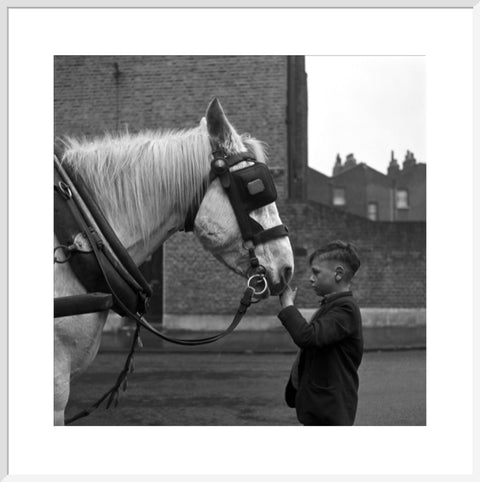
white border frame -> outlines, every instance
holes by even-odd
[[[473,84],[476,89],[474,100],[475,112],[475,116],[474,121],[477,128],[475,132],[479,132],[479,94],[478,90],[479,70],[478,64],[480,39],[478,34],[479,30],[479,20],[480,16],[478,3],[472,11],[472,16],[474,20],[474,40],[475,56],[474,54],[475,66],[474,77],[476,80]],[[474,358],[474,366],[477,370],[473,372],[475,382],[473,395],[474,399],[477,403],[473,404],[475,408],[474,415],[474,453],[479,453],[478,434],[478,382],[479,377],[478,368],[479,364],[478,345],[479,331],[478,327],[474,324],[473,340],[476,345],[477,351],[473,350]],[[405,7],[412,6],[419,7],[423,6],[430,7],[473,7],[477,2],[466,1],[460,2],[441,2],[433,0],[429,2],[424,2],[420,5],[416,2],[404,2],[400,5],[395,5],[396,2],[389,2],[393,6],[398,6]],[[2,332],[2,348],[1,352],[6,355],[2,359],[2,364],[1,377],[2,387],[7,388],[7,370],[6,359],[8,355],[8,347],[7,343],[8,335],[8,327],[6,322],[1,324]],[[479,209],[479,194],[473,188],[474,198],[474,209],[473,214],[474,218],[472,222],[474,226],[474,246],[478,246],[480,239],[478,229]],[[1,25],[6,27],[3,31],[8,35],[8,25],[7,14],[8,8],[23,7],[19,2],[6,2],[5,7],[2,3],[1,20]],[[336,2],[335,6],[347,7],[352,6],[357,7],[361,6],[365,7],[384,6],[386,2],[359,2]],[[0,431],[5,434],[2,438],[2,457],[0,460],[0,468],[7,467],[8,447],[7,430]],[[8,427],[7,396],[7,390],[3,390],[4,396],[1,397],[2,407],[2,426]],[[475,268],[474,273],[474,289],[477,294],[480,290],[478,280],[479,256],[475,251],[473,259]],[[8,475],[8,480],[12,479],[19,480],[39,480],[45,478],[45,480],[52,480],[52,476],[31,475],[26,477]],[[295,1],[295,7],[318,6],[319,2],[312,2],[304,1],[300,3]],[[474,187],[478,187],[479,173],[479,169],[478,165],[474,165],[474,175],[473,177]],[[7,307],[7,280],[4,276],[5,288],[2,292],[3,300],[2,306]],[[474,137],[474,153],[477,154],[474,158],[480,158],[479,153],[480,153],[478,137]],[[478,459],[475,458],[472,476],[466,476],[473,479],[479,472]],[[474,301],[475,319],[480,319],[478,296]],[[6,150],[8,149],[6,133],[8,128],[2,130],[2,144]],[[359,479],[371,480],[372,476],[353,476],[343,476],[342,479],[361,478]],[[192,6],[192,2],[175,2],[174,6],[180,6],[187,7]],[[202,6],[224,6],[224,2],[211,2],[207,5],[205,2]],[[75,480],[81,480],[85,479],[92,480],[98,478],[94,476],[77,476]],[[102,2],[102,6],[108,7],[113,6],[119,6],[118,2]],[[66,2],[52,2],[47,6],[52,7],[57,6],[64,7]],[[7,182],[7,175],[0,176],[5,184],[3,192],[7,192],[8,187]],[[142,2],[140,6],[158,6],[158,2]],[[7,220],[7,208],[2,205],[1,215]],[[124,480],[137,480],[140,476],[126,476],[121,478]],[[262,2],[262,6],[273,6],[272,3],[279,7],[278,2]],[[2,174],[8,174],[8,169],[7,165],[2,163]],[[1,238],[2,247],[7,246],[6,240],[6,236]],[[213,476],[199,477],[197,479],[212,480]],[[28,452],[25,457],[25,467],[27,470],[28,462]],[[6,79],[2,77],[2,86],[6,88]],[[275,476],[274,480],[291,478]],[[6,58],[7,47],[1,51]],[[88,7],[90,2],[82,4],[82,7]],[[258,2],[253,2],[249,5],[259,6]],[[98,2],[91,2],[93,6],[98,7]],[[8,256],[4,260],[8,269]],[[298,480],[300,476],[295,476],[290,480]],[[242,6],[249,6],[248,2],[243,2]],[[58,476],[63,480],[67,480],[66,476]],[[106,480],[107,476],[102,476],[99,480]],[[228,479],[224,476],[220,476],[222,481]],[[2,116],[2,121],[6,123],[6,118]],[[235,478],[238,479],[243,479],[243,475]],[[148,476],[143,476],[142,479],[151,478]],[[6,101],[8,107],[8,98],[4,97]],[[322,2],[323,6],[329,6],[329,5]],[[171,6],[164,3],[165,7]],[[8,473],[0,473],[2,476]],[[383,481],[386,477],[381,476]],[[284,4],[280,6],[291,6]],[[2,272],[7,273],[7,269]],[[115,475],[115,480],[119,478]],[[458,478],[454,476],[452,480]],[[178,477],[175,479],[180,479],[183,477]],[[402,479],[407,477],[401,476]],[[7,64],[5,57],[5,65]],[[8,112],[5,108],[4,112]]]

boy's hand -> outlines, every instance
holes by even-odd
[[[297,288],[293,289],[288,285],[285,289],[279,296],[279,300],[282,307],[283,308],[293,305],[296,297],[297,292]]]

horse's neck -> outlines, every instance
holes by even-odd
[[[162,221],[150,234],[146,244],[144,239],[140,236],[132,237],[131,235],[123,237],[128,241],[124,241],[124,245],[129,254],[137,265],[141,264],[167,240],[171,236],[178,231],[183,228],[184,219],[177,215],[172,214],[164,219]],[[121,233],[118,237],[122,240]]]
[[[187,143],[192,143],[192,139],[187,136],[184,138],[180,136],[171,141],[175,146],[175,150],[167,144],[162,146],[162,159],[151,158],[147,163],[140,157],[133,163],[122,163],[122,171],[119,176],[121,187],[112,185],[108,172],[104,174],[104,179],[95,180],[96,187],[92,193],[122,243],[137,264],[141,264],[171,235],[183,228],[188,208],[185,204],[185,194],[194,191],[198,192],[208,168],[208,153],[202,145],[194,150],[198,158],[192,164],[192,147]],[[152,169],[152,160],[159,163],[160,168]],[[168,182],[164,182],[163,176],[170,176]],[[177,186],[173,189],[165,186],[172,184]],[[139,171],[145,167],[151,171]],[[112,203],[112,196],[118,197],[118,203],[114,197]],[[103,176],[100,168],[98,175]],[[138,229],[139,223],[144,229]],[[138,206],[132,209],[132,205]],[[110,190],[108,195],[107,186]]]

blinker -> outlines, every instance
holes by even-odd
[[[218,150],[213,152],[213,157],[209,179],[211,183],[217,176],[227,194],[236,217],[244,241],[252,243],[250,258],[252,268],[258,273],[258,260],[254,255],[254,246],[288,235],[288,230],[283,224],[267,229],[248,215],[253,211],[276,201],[277,193],[271,173],[265,164],[257,161],[251,153],[243,152],[236,154],[226,155],[224,151]],[[185,225],[185,231],[192,231],[196,213],[189,213]],[[233,170],[230,168],[243,161],[248,161],[250,165],[241,169]]]
[[[262,192],[265,190],[265,186],[262,180],[258,178],[252,181],[251,181],[247,184],[247,188],[250,195],[254,195]]]

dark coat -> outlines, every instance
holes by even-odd
[[[289,406],[295,406],[298,419],[303,425],[353,425],[357,407],[359,382],[358,377],[358,368],[361,362],[363,351],[363,340],[360,310],[350,291],[330,294],[308,324],[296,307],[290,306],[282,310],[278,316],[296,344],[301,350],[299,365],[299,381],[298,392],[294,388],[290,379],[286,389],[286,398]]]

